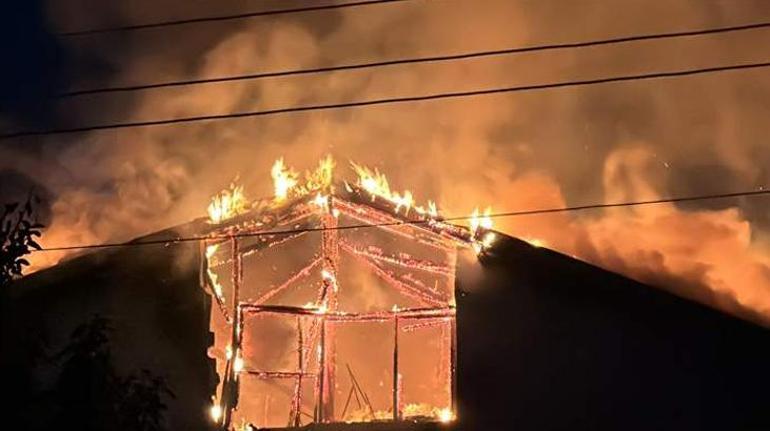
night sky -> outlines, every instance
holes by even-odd
[[[432,102],[201,123],[0,140],[0,202],[23,199],[30,190],[45,199],[39,215],[48,226],[42,243],[54,246],[125,240],[203,215],[209,198],[237,176],[252,198],[270,194],[269,167],[278,156],[302,170],[329,152],[337,159],[339,176],[349,175],[348,159],[378,167],[388,174],[395,189],[412,189],[419,200],[435,199],[447,215],[468,215],[476,204],[502,211],[752,190],[770,186],[770,123],[770,75],[763,69],[676,79],[603,85]],[[335,10],[67,38],[58,32],[307,5],[299,1],[134,1],[56,0],[50,2],[20,1],[6,7],[0,26],[5,61],[0,69],[0,128],[5,132],[237,112],[302,105],[403,96],[767,61],[770,29],[727,34],[518,55],[429,65],[412,65],[327,74],[57,99],[55,95],[75,90],[454,53],[736,25],[770,20],[770,3],[762,0],[483,1],[419,0]],[[749,198],[498,220],[497,227],[511,235],[544,241],[547,247],[733,311],[745,306],[770,317],[770,213],[767,198]],[[36,268],[54,264],[63,254],[38,256]]]

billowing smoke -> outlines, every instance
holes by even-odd
[[[768,184],[770,79],[762,70],[664,81],[630,83],[440,101],[38,138],[0,144],[0,170],[31,178],[50,198],[50,219],[43,243],[52,246],[123,240],[203,215],[209,197],[238,175],[251,197],[270,195],[269,166],[279,155],[301,170],[330,152],[343,170],[348,159],[375,166],[388,174],[396,188],[411,188],[419,198],[437,200],[447,215],[469,214],[475,204],[505,211],[754,189]],[[770,14],[770,4],[761,0],[713,1],[682,0],[652,4],[644,0],[617,2],[470,2],[444,0],[412,2],[185,27],[59,41],[68,65],[66,75],[71,89],[236,74],[569,41],[745,23]],[[695,39],[681,39],[485,59],[448,64],[419,65],[68,99],[51,106],[55,124],[72,125],[179,117],[535,83],[767,60],[762,48],[770,43],[770,31],[756,31]],[[732,311],[748,308],[770,320],[770,265],[766,239],[770,218],[765,198],[501,219],[496,226],[513,235],[541,240],[554,249]],[[96,10],[61,1],[52,3],[47,15],[59,28],[142,21],[242,11],[227,1],[180,12],[179,4],[112,5],[119,10]],[[39,254],[38,266],[55,263],[62,254]],[[94,21],[88,22],[74,10],[94,12]],[[288,2],[267,2],[262,7],[290,7]],[[8,114],[3,124],[23,124],[17,117]]]

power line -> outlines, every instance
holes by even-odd
[[[407,225],[421,225],[430,223],[434,220],[416,220],[406,221],[349,225],[330,227],[304,228],[224,235],[183,237],[171,239],[85,245],[44,248],[34,252],[61,251],[84,249],[97,249],[154,245],[168,245],[180,243],[231,239],[235,238],[256,237],[274,235],[286,235],[333,230],[347,230],[364,228],[387,227]],[[753,191],[666,198],[659,199],[598,204],[505,212],[491,214],[486,217],[498,218],[548,214],[600,209],[686,202],[744,197],[770,196],[770,190],[753,190]],[[447,222],[471,220],[473,216],[459,216],[440,219]]]
[[[59,36],[67,37],[82,36],[110,33],[131,31],[192,24],[223,21],[244,19],[267,16],[330,10],[372,5],[408,1],[410,0],[370,0],[347,3],[284,9],[276,9],[236,14],[163,21],[151,23],[127,25],[114,27],[89,29],[63,32],[58,33]]]
[[[506,93],[525,92],[530,91],[611,83],[617,82],[647,80],[677,77],[770,67],[770,62],[763,62],[705,68],[609,77],[574,81],[567,81],[511,87],[505,87],[446,93],[439,93],[420,96],[412,96],[316,105],[299,106],[258,111],[253,111],[225,114],[219,114],[159,120],[152,120],[120,123],[116,123],[68,128],[15,132],[0,134],[0,140],[19,137],[51,135],[128,128],[178,124],[264,116],[313,111],[330,110],[381,105],[407,103],[435,100],[461,98]]]
[[[56,95],[57,99],[105,93],[136,91],[164,88],[262,79],[291,76],[366,69],[408,64],[433,63],[489,57],[554,50],[581,48],[661,39],[690,37],[744,31],[766,28],[770,27],[770,22],[757,23],[734,26],[676,32],[635,35],[615,38],[566,43],[540,45],[509,48],[496,50],[478,51],[447,55],[397,59],[384,61],[338,65],[306,69],[298,69],[199,79],[171,81],[156,83],[86,89],[67,92]]]

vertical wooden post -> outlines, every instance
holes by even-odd
[[[326,421],[325,412],[326,398],[327,374],[326,365],[327,361],[326,356],[326,321],[325,317],[321,317],[321,331],[319,343],[320,354],[319,357],[319,372],[317,378],[316,418],[315,423],[322,423]]]
[[[334,204],[333,197],[330,196],[326,210],[321,216],[322,232],[322,255],[323,259],[322,268],[329,277],[323,280],[323,296],[322,300],[328,311],[333,312],[338,310],[337,289],[338,291],[337,279],[339,252],[338,231],[333,228],[337,228],[337,218],[333,216],[332,209]],[[321,422],[334,421],[334,402],[336,374],[336,351],[335,328],[333,324],[328,326],[324,318],[322,332],[322,342],[323,360],[322,364],[323,374],[322,384],[323,388],[321,392],[322,397],[321,410],[322,408]]]
[[[223,385],[223,428],[228,430],[232,417],[232,409],[237,406],[238,388],[239,383],[237,373],[234,369],[234,364],[239,354],[241,345],[241,336],[242,314],[239,305],[239,293],[242,276],[242,272],[241,257],[239,251],[239,244],[236,238],[232,237],[230,241],[231,245],[233,265],[232,276],[232,300],[229,305],[233,308],[231,310],[233,324],[231,342],[231,350],[232,354],[228,362],[226,369],[226,379]]]
[[[399,316],[397,311],[394,315],[394,336],[393,359],[393,384],[392,393],[393,401],[392,399],[393,407],[393,420],[396,421],[400,420],[401,413],[400,410],[400,389],[401,384],[400,382],[398,358],[399,328]]]
[[[450,320],[451,329],[450,338],[451,336],[450,345],[450,379],[451,401],[451,407],[453,415],[457,416],[457,378],[456,374],[457,362],[457,342],[456,319],[456,315],[453,315]]]
[[[301,402],[302,380],[304,373],[304,351],[301,316],[297,316],[298,346],[298,374],[293,397],[293,412],[294,410],[293,426],[297,427],[301,426]]]

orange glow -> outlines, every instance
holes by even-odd
[[[529,238],[525,239],[528,243],[534,247],[540,248],[541,247],[546,247],[547,245],[546,241],[536,238]]]

